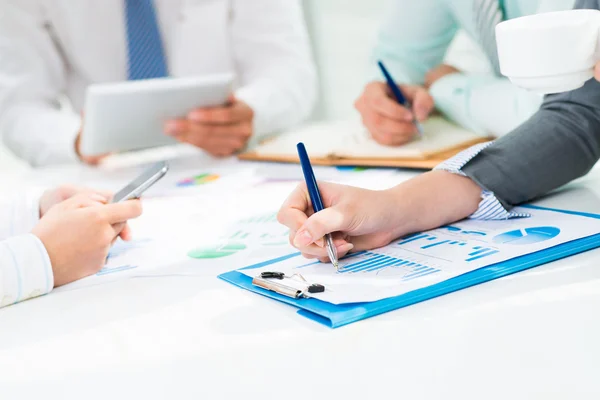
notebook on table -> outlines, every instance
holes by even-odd
[[[474,133],[442,118],[436,116],[423,123],[424,135],[402,146],[387,146],[376,143],[359,121],[345,121],[314,124],[287,132],[265,141],[238,156],[243,160],[286,162],[299,162],[296,150],[296,143],[304,142],[314,165],[345,165],[395,167],[430,169],[461,151],[475,144],[491,140],[490,138]]]

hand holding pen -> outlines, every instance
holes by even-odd
[[[388,80],[382,70],[383,81],[370,82],[354,105],[360,113],[364,124],[376,141],[381,144],[391,146],[398,146],[408,142],[419,135],[419,129],[415,121],[419,124],[426,120],[434,108],[434,100],[425,88],[417,85],[406,85],[395,83],[388,70]]]
[[[394,189],[383,191],[375,191],[327,182],[318,182],[318,187],[324,207],[322,211],[317,212],[313,210],[307,185],[303,183],[297,186],[282,206],[278,214],[278,221],[290,229],[290,243],[307,258],[312,259],[318,258],[321,262],[330,262],[324,238],[325,234],[331,234],[339,258],[343,258],[348,253],[377,248],[389,244],[391,240],[411,232],[414,226],[408,223],[415,215],[407,206],[419,208],[420,201],[415,202],[410,195],[415,188],[412,187],[400,190]],[[430,193],[431,189],[428,185],[426,193]]]

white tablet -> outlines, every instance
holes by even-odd
[[[191,78],[168,78],[89,85],[86,94],[84,124],[80,150],[83,155],[95,155],[112,152],[119,152],[173,144],[177,142],[164,133],[164,125],[167,120],[175,118],[184,118],[193,108],[218,106],[225,104],[232,90],[233,74],[221,74]]]

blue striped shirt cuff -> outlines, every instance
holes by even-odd
[[[469,218],[479,220],[503,220],[515,218],[526,218],[531,216],[527,213],[513,212],[504,208],[493,192],[483,189],[482,188],[481,201],[478,208]],[[473,146],[467,149],[446,161],[438,165],[434,170],[441,170],[462,176],[466,176],[462,170],[462,168],[478,155],[482,151],[494,142],[491,141]]]

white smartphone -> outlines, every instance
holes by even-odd
[[[125,187],[115,194],[112,203],[116,203],[139,198],[142,194],[144,192],[165,176],[169,169],[167,162],[158,162],[149,168]]]

